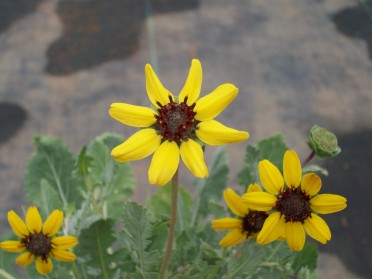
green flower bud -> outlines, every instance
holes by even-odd
[[[315,154],[321,158],[330,157],[334,157],[338,155],[341,151],[341,149],[338,145],[338,143],[336,135],[331,132],[328,131],[324,128],[315,125],[310,129],[309,141],[307,142],[309,146],[315,153]]]

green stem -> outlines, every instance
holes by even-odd
[[[100,235],[99,236],[98,232],[96,228],[97,244],[99,253],[100,263],[103,275],[103,276],[105,279],[109,279],[109,276],[106,269],[106,265],[105,260],[103,255],[104,251],[102,245]]]
[[[76,279],[80,279],[81,278],[80,275],[79,271],[75,262],[73,262],[73,272],[74,276]]]
[[[281,246],[284,241],[279,241],[279,242],[278,244],[266,260],[266,262],[270,261],[273,256],[274,256]]]
[[[173,245],[174,238],[177,213],[177,209],[178,189],[178,168],[172,179],[172,191],[171,208],[171,212],[169,230],[167,239],[167,243],[166,250],[164,256],[160,274],[162,279],[166,279],[167,277],[167,271],[171,254]]]
[[[269,262],[274,256],[279,249],[282,245],[284,241],[278,241],[278,245],[273,249],[271,253],[266,259],[256,270],[250,277],[251,278],[253,278],[254,275],[258,273],[261,269],[266,266],[268,261]]]
[[[17,279],[11,275],[4,270],[0,268],[0,276],[1,274],[2,278],[7,279]]]

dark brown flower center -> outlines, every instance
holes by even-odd
[[[306,192],[298,188],[292,187],[293,188],[288,188],[280,192],[276,204],[276,208],[281,214],[285,216],[285,222],[299,222],[303,223],[305,219],[311,216],[310,200],[310,196],[306,194]]]
[[[157,104],[161,107],[157,109],[159,115],[154,115],[157,120],[155,124],[155,129],[158,134],[162,136],[163,140],[174,141],[178,143],[178,144],[189,139],[195,137],[195,133],[197,122],[193,117],[197,114],[193,110],[195,106],[195,102],[192,106],[187,105],[187,96],[184,101],[178,104],[179,103],[174,102],[171,96],[169,96],[170,102],[165,105]]]
[[[245,233],[247,238],[259,232],[262,228],[265,221],[268,216],[269,215],[265,212],[261,211],[255,211],[251,210],[248,215],[244,216],[242,219],[242,233]]]
[[[30,252],[36,256],[42,256],[43,259],[46,259],[52,249],[51,242],[50,238],[45,235],[41,233],[37,233],[35,234],[31,234],[22,240],[26,247],[29,251]]]

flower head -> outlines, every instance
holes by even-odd
[[[340,211],[346,207],[346,199],[342,196],[331,194],[318,194],[322,183],[320,177],[314,173],[310,173],[303,176],[300,161],[295,151],[291,150],[285,152],[283,163],[283,170],[284,178],[276,166],[267,160],[260,161],[258,167],[260,179],[263,186],[267,192],[256,192],[243,195],[244,200],[251,209],[267,211],[273,210],[266,220],[261,231],[257,237],[257,242],[261,244],[266,244],[275,240],[284,235],[291,250],[298,251],[302,250],[305,242],[305,232],[314,239],[324,244],[331,239],[331,233],[327,223],[317,214],[327,214]]]
[[[208,176],[208,170],[205,164],[203,152],[200,141],[213,146],[244,141],[249,137],[248,133],[230,128],[213,119],[223,111],[238,94],[238,90],[233,84],[225,84],[221,85],[208,95],[199,99],[202,80],[202,67],[199,60],[193,59],[187,79],[178,97],[173,96],[162,84],[149,64],[145,66],[146,86],[147,94],[153,106],[152,108],[132,105],[124,103],[112,103],[108,113],[115,119],[126,125],[143,128],[131,136],[123,143],[113,149],[111,154],[117,162],[124,162],[142,159],[154,153],[148,172],[149,182],[161,186],[165,185],[175,174],[181,157],[187,168],[197,177],[202,178]]]
[[[232,212],[238,216],[238,218],[223,218],[212,221],[212,228],[216,230],[228,230],[230,231],[219,243],[220,246],[225,247],[231,246],[237,244],[246,239],[250,237],[255,237],[262,228],[264,222],[269,215],[264,211],[260,211],[250,210],[246,204],[241,197],[237,194],[230,188],[229,188],[224,191],[224,198],[229,208]],[[248,188],[247,193],[254,192],[262,192],[261,188],[256,184],[251,184]]]
[[[56,259],[65,262],[75,261],[76,255],[66,249],[73,247],[78,243],[76,237],[72,236],[61,236],[53,237],[60,228],[63,220],[63,212],[59,210],[54,210],[43,224],[41,217],[36,207],[29,207],[26,216],[26,223],[12,210],[8,212],[8,221],[14,232],[21,240],[12,240],[1,242],[0,247],[4,250],[9,252],[18,253],[24,252],[16,258],[16,263],[22,266],[28,266],[36,258],[36,268],[39,273],[43,275],[52,271],[53,266],[52,265],[51,256]]]

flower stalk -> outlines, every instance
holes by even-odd
[[[315,151],[313,149],[312,151],[309,155],[301,164],[302,167],[304,167],[313,159],[315,155]]]
[[[175,232],[176,220],[177,216],[178,192],[178,167],[172,179],[172,187],[171,208],[171,212],[169,230],[167,240],[166,250],[164,256],[160,274],[162,274],[160,278],[164,279],[167,278],[167,271],[171,254],[172,251]]]

